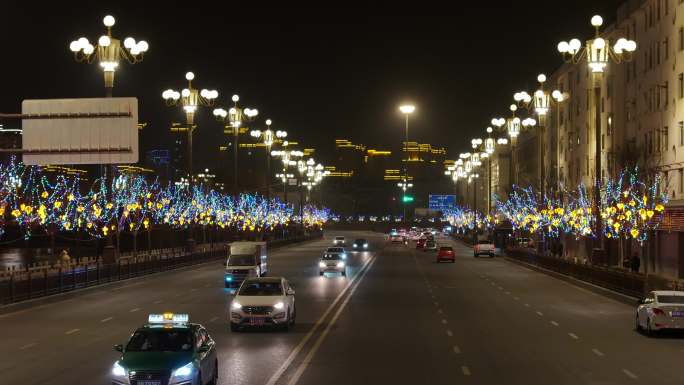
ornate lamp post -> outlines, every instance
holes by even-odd
[[[205,89],[198,90],[191,85],[195,77],[194,72],[186,72],[185,77],[188,82],[187,88],[182,89],[180,92],[170,89],[163,91],[162,96],[168,106],[181,106],[185,114],[188,135],[187,140],[187,155],[188,153],[187,165],[190,187],[192,187],[194,182],[193,171],[193,134],[196,127],[194,118],[196,112],[199,107],[211,107],[218,96],[218,91]]]
[[[255,138],[262,141],[266,149],[266,179],[265,177],[266,193],[267,199],[270,200],[270,193],[271,171],[270,162],[272,145],[273,145],[276,138],[281,140],[287,137],[287,132],[279,130],[275,132],[270,129],[272,122],[271,118],[266,120],[267,129],[263,131],[259,130],[251,130],[250,135]]]
[[[239,132],[243,122],[248,121],[252,121],[259,114],[257,109],[244,108],[244,109],[238,106],[239,96],[234,94],[231,99],[235,105],[227,111],[221,107],[214,110],[214,115],[220,122],[229,122],[234,136],[233,140],[234,154],[234,181],[233,186],[236,193],[239,191],[238,182],[238,164],[239,136]]]
[[[550,93],[544,89],[544,85],[547,79],[546,75],[540,74],[537,78],[540,85],[538,90],[531,96],[525,91],[519,92],[514,95],[514,99],[520,107],[526,108],[528,111],[533,112],[537,115],[538,122],[539,148],[539,190],[542,201],[545,196],[545,189],[546,185],[545,178],[544,147],[546,120],[550,108],[552,104],[559,104],[565,99],[563,94],[558,89]]]
[[[516,116],[516,112],[518,109],[517,105],[511,104],[509,108],[512,114],[508,119],[500,118],[496,118],[491,121],[493,126],[497,127],[497,130],[503,130],[505,129],[511,139],[511,164],[509,168],[509,176],[512,185],[517,184],[517,163],[515,146],[517,142],[517,138],[522,130],[536,125],[536,119],[528,118],[522,120]]]
[[[115,23],[115,17],[108,15],[103,18],[103,23],[106,28],[106,35],[102,35],[98,40],[96,45],[91,44],[86,37],[82,37],[70,43],[69,48],[74,54],[76,61],[81,62],[91,63],[97,60],[104,73],[104,78],[106,93],[106,97],[112,97],[114,81],[114,74],[119,64],[120,59],[124,59],[133,64],[143,61],[144,54],[149,48],[148,43],[143,40],[136,42],[135,38],[129,37],[125,38],[123,42],[123,47],[120,40],[112,36],[111,30]]]
[[[599,243],[599,248],[603,249],[603,235],[602,222],[600,216],[600,193],[602,174],[602,165],[601,142],[602,138],[601,107],[601,90],[604,71],[611,62],[617,64],[631,60],[638,44],[634,41],[619,37],[612,47],[608,39],[601,37],[600,30],[604,20],[600,15],[592,16],[591,23],[595,28],[595,35],[593,39],[587,40],[584,48],[579,39],[573,39],[568,42],[564,41],[560,42],[557,47],[566,62],[576,64],[585,59],[589,68],[593,75],[594,96],[595,148],[595,166],[593,204],[593,211],[595,227],[595,233]]]
[[[282,173],[276,175],[276,177],[281,178],[283,184],[283,188],[284,200],[286,204],[288,202],[287,193],[287,186],[289,179],[294,178],[294,175],[287,172],[290,166],[291,167],[297,166],[297,161],[293,160],[296,158],[300,158],[304,155],[303,152],[295,150],[283,150],[271,151],[271,156],[280,157],[282,161],[283,165]]]

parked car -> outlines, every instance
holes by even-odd
[[[473,246],[474,257],[477,257],[481,255],[487,255],[490,257],[495,257],[495,245],[489,240],[480,240]]]

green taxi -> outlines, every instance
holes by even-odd
[[[111,371],[112,385],[194,385],[217,384],[218,364],[215,343],[203,326],[189,322],[187,314],[163,313],[165,314],[149,314],[148,323],[136,330],[131,336],[126,345],[115,345],[114,349],[122,354],[114,364]]]

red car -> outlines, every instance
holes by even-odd
[[[439,251],[438,252],[436,260],[438,263],[447,260],[453,262],[451,263],[455,263],[455,254],[452,247],[445,246],[447,247],[440,247]]]
[[[419,238],[416,244],[416,249],[420,249],[424,248],[426,243],[427,239],[423,238]]]

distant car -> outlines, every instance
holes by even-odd
[[[474,256],[477,257],[481,255],[487,255],[490,257],[494,257],[496,248],[494,244],[489,240],[479,240],[473,248]]]
[[[428,239],[423,238],[419,238],[416,243],[416,249],[422,249],[425,247],[427,240]]]
[[[344,236],[336,236],[333,241],[333,244],[336,245],[342,245],[342,246],[346,245],[346,240]]]
[[[369,246],[368,241],[365,239],[356,239],[353,244],[353,249],[358,250],[367,250]]]
[[[296,317],[295,292],[287,280],[281,277],[247,278],[241,285],[231,303],[229,313],[230,327],[233,332],[239,331],[242,327],[253,326],[272,326],[281,328],[287,331],[294,325]]]
[[[427,240],[423,249],[425,251],[436,251],[438,247],[436,242],[433,240]]]
[[[674,329],[679,330],[684,329],[684,291],[651,291],[646,297],[638,302],[636,313],[635,322],[637,330],[644,330],[649,336],[660,330]]]
[[[339,272],[342,276],[346,276],[346,252],[327,252],[333,249],[343,249],[341,248],[329,248],[319,260],[319,275],[323,276],[325,272]]]
[[[455,262],[455,254],[453,248],[449,246],[443,246],[439,248],[439,249],[436,260],[438,263],[446,260],[447,261]]]
[[[338,257],[340,258],[338,259],[346,260],[347,258],[347,252],[345,248],[343,247],[329,247],[325,250],[324,255],[334,255]]]
[[[403,243],[403,238],[404,237],[398,234],[395,234],[390,236],[390,242],[395,243]]]
[[[111,372],[111,384],[116,385],[141,384],[191,384],[195,385],[216,384],[218,375],[218,365],[216,345],[206,329],[201,324],[189,323],[188,314],[163,313],[165,314],[149,314],[148,323],[134,331],[125,345],[115,345],[114,349],[122,354],[113,365]]]

